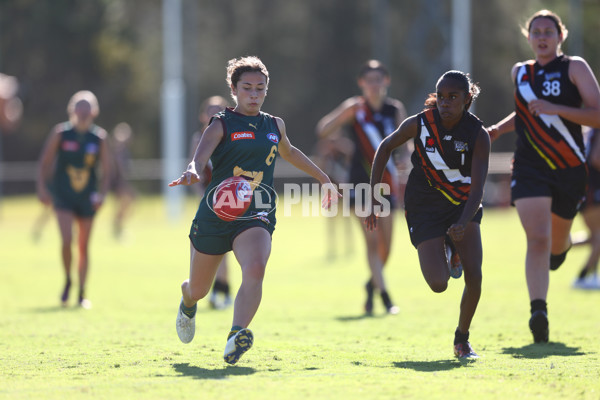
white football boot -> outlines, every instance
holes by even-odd
[[[190,318],[182,312],[180,307],[178,307],[178,313],[176,321],[176,328],[179,339],[184,343],[190,343],[194,337],[195,333],[195,316]]]

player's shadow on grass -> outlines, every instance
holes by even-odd
[[[411,369],[417,371],[425,372],[446,371],[451,370],[465,366],[469,366],[470,362],[460,361],[453,359],[452,360],[446,359],[447,360],[424,361],[411,361],[395,362],[393,363],[394,367],[404,369]]]
[[[383,318],[387,316],[387,314],[368,314],[364,313],[364,314],[341,316],[336,317],[335,319],[341,322],[349,322],[361,320],[366,319],[372,319]]]
[[[59,305],[55,305],[57,306],[52,306],[40,307],[30,308],[29,311],[33,313],[41,313],[39,314],[48,313],[71,312],[81,311],[79,310],[87,311],[79,307],[74,305],[72,306],[66,306],[66,307]]]
[[[503,353],[512,355],[515,358],[539,359],[551,356],[580,356],[588,354],[581,351],[579,347],[571,347],[559,342],[548,342],[550,343],[531,344],[521,347],[508,347],[503,349]]]
[[[224,379],[230,376],[238,376],[255,374],[256,370],[250,367],[239,367],[229,366],[219,369],[211,369],[203,368],[191,365],[188,363],[173,364],[174,370],[183,376],[190,377],[197,379]]]

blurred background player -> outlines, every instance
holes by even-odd
[[[133,132],[131,126],[125,122],[121,122],[114,127],[111,139],[109,142],[113,162],[111,170],[110,187],[110,191],[113,192],[116,200],[116,206],[113,224],[113,231],[115,238],[120,239],[123,233],[123,225],[125,218],[130,215],[131,208],[135,198],[135,192],[128,179],[130,170],[131,156],[130,148],[133,137]]]
[[[0,73],[0,134],[12,133],[17,127],[21,119],[23,110],[23,105],[21,100],[18,96],[19,88],[19,82],[16,77]]]
[[[411,157],[413,166],[407,184],[405,196],[406,219],[412,244],[417,250],[422,273],[432,292],[441,293],[447,289],[450,276],[446,252],[447,240],[452,241],[463,263],[465,285],[461,301],[458,325],[454,334],[454,354],[459,358],[478,358],[469,342],[469,331],[481,294],[483,253],[480,230],[483,190],[488,170],[490,147],[489,137],[480,120],[468,111],[480,91],[478,86],[472,82],[468,75],[460,71],[448,71],[437,81],[435,93],[430,94],[425,103],[425,110],[405,120],[396,131],[382,141],[375,156],[371,181],[372,193],[381,181],[385,166],[393,150],[412,139],[415,149]],[[367,229],[379,229],[379,217],[373,212],[366,220]]]
[[[61,237],[62,261],[65,277],[65,283],[61,298],[62,305],[67,306],[71,286],[72,242],[72,229],[74,221],[78,228],[78,237],[79,261],[78,265],[79,285],[78,304],[84,308],[91,308],[91,302],[84,296],[89,266],[89,242],[95,214],[103,203],[109,187],[110,167],[110,155],[106,140],[107,134],[105,130],[95,125],[94,120],[99,114],[99,108],[96,96],[91,91],[79,91],[73,95],[68,103],[67,110],[69,120],[55,126],[51,132],[41,153],[37,181],[37,190],[39,198],[44,204],[52,204],[57,218]],[[102,168],[99,185],[96,172],[97,167]]]
[[[191,151],[190,158],[193,158],[196,149],[200,141],[202,134],[209,124],[213,116],[231,105],[223,96],[212,96],[202,101],[199,111],[199,120],[201,128],[192,135],[190,146]],[[212,288],[209,300],[209,305],[214,309],[224,309],[231,305],[230,288],[228,274],[228,266],[227,255],[225,255],[219,265]],[[205,190],[211,179],[212,173],[212,165],[209,161],[205,169],[200,175],[201,180],[198,184],[190,186],[194,193],[201,198],[204,194]]]
[[[406,116],[405,107],[400,101],[386,96],[391,81],[389,70],[378,60],[369,60],[360,68],[357,80],[358,86],[361,90],[361,95],[348,98],[332,111],[323,117],[317,124],[317,133],[321,140],[346,128],[354,145],[348,181],[352,185],[369,183],[370,170],[375,152],[380,142],[395,129]],[[398,314],[398,307],[392,303],[384,277],[383,269],[389,257],[392,235],[394,213],[379,220],[380,228],[372,232],[364,229],[364,224],[360,220],[367,249],[367,258],[370,274],[366,287],[367,296],[364,308],[368,315],[372,314],[374,290],[379,290],[386,311],[391,314]],[[383,181],[390,186],[392,207],[397,207],[399,194],[397,169],[393,162],[389,162]],[[350,193],[350,205],[353,207],[365,205],[366,199],[359,197],[362,192],[355,192],[353,188]]]
[[[600,281],[597,272],[600,255],[600,129],[590,129],[586,132],[587,140],[587,162],[589,174],[588,184],[586,196],[581,210],[581,214],[588,229],[588,235],[573,235],[573,246],[579,246],[585,244],[589,244],[591,248],[590,253],[584,266],[573,284],[573,288],[584,289],[600,289]]]
[[[124,220],[129,216],[135,197],[135,192],[128,179],[130,167],[131,157],[130,149],[133,133],[129,124],[122,122],[115,126],[111,136],[108,141],[112,166],[110,175],[109,190],[114,194],[116,202],[113,223],[113,234],[116,239],[122,239]],[[53,213],[51,205],[41,204],[44,206],[34,221],[32,232],[32,238],[34,242],[39,241],[46,225]]]
[[[348,182],[349,169],[352,156],[354,152],[354,144],[349,138],[345,137],[341,131],[339,131],[324,138],[318,140],[316,146],[316,155],[315,162],[331,179],[335,185]],[[326,218],[325,224],[326,224],[327,251],[326,258],[333,261],[337,256],[338,252],[338,243],[341,238],[343,244],[341,254],[348,257],[354,253],[354,239],[352,233],[351,219],[344,216],[342,212],[338,212],[334,216]],[[340,235],[338,232],[340,228],[344,231]]]
[[[527,245],[525,264],[526,279],[530,303],[529,327],[535,343],[549,342],[549,327],[547,303],[551,270],[557,270],[566,259],[567,253],[571,247],[570,230],[584,196],[588,177],[582,131],[582,125],[600,128],[600,90],[596,78],[584,58],[564,55],[560,47],[569,34],[559,16],[548,10],[540,10],[531,16],[522,30],[534,54],[535,59],[516,63],[511,70],[511,76],[515,86],[515,111],[496,124],[487,129],[492,140],[507,132],[517,131],[516,149],[514,154],[511,187],[511,197],[526,235]]]

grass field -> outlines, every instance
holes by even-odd
[[[552,274],[549,299],[550,343],[534,346],[528,328],[529,306],[524,277],[524,236],[514,210],[486,210],[482,227],[484,246],[484,278],[482,298],[471,329],[471,343],[482,357],[474,362],[460,362],[453,358],[452,343],[463,282],[452,280],[445,294],[431,293],[421,276],[414,248],[410,245],[403,216],[397,216],[393,253],[386,274],[394,301],[401,307],[399,316],[385,316],[380,302],[376,303],[375,317],[362,317],[363,285],[367,277],[363,246],[357,226],[339,222],[335,246],[337,257],[327,259],[326,218],[302,218],[300,210],[291,217],[279,216],[266,276],[262,305],[251,326],[256,338],[254,346],[236,366],[229,366],[221,360],[232,310],[212,311],[205,300],[199,302],[196,337],[188,346],[179,342],[174,325],[180,294],[179,285],[188,274],[188,229],[196,205],[188,201],[180,222],[167,222],[160,198],[141,198],[128,225],[124,241],[115,241],[111,229],[112,203],[108,203],[98,216],[92,240],[90,276],[88,294],[94,306],[91,310],[58,307],[63,278],[59,262],[59,242],[54,220],[47,227],[37,244],[31,238],[32,224],[41,207],[30,197],[4,199],[0,204],[0,399],[306,399],[492,399],[600,399],[600,292],[573,291],[570,286],[589,249],[574,248],[562,268]],[[231,279],[235,288],[239,283],[239,271],[232,261]]]

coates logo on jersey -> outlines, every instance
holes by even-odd
[[[244,132],[235,132],[231,134],[231,140],[233,141],[247,139],[255,139],[255,136],[253,132],[246,131]]]
[[[267,134],[267,139],[276,144],[280,141],[279,140],[278,136],[274,133],[271,133]]]
[[[210,191],[206,197],[206,202],[209,207],[221,220],[226,221],[257,219],[258,216],[268,215],[275,210],[278,199],[277,194],[274,189],[265,184],[257,183],[241,176],[235,176],[226,179]],[[247,215],[245,215],[252,204],[254,209]]]

